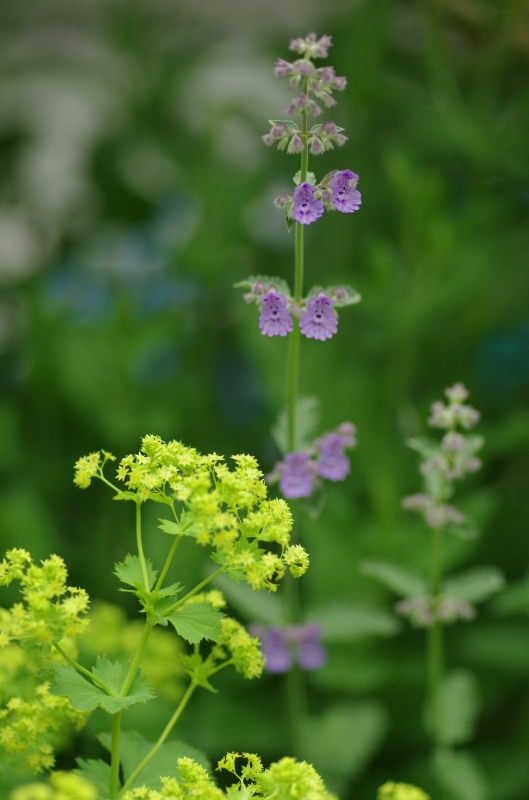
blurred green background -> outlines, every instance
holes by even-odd
[[[424,432],[429,404],[450,384],[463,380],[482,415],[484,469],[461,488],[459,506],[477,518],[482,536],[473,542],[450,541],[446,567],[497,564],[517,589],[510,602],[486,605],[475,622],[449,629],[448,663],[476,674],[480,711],[469,758],[462,754],[456,800],[521,800],[529,795],[529,587],[524,581],[529,562],[529,3],[525,0],[185,0],[1,1],[0,10],[0,537],[3,547],[24,546],[38,559],[56,551],[67,559],[73,583],[83,585],[95,599],[124,603],[109,572],[132,545],[132,509],[111,502],[102,485],[81,494],[72,484],[72,465],[79,456],[102,447],[120,456],[137,450],[145,432],[180,439],[206,452],[251,452],[267,472],[278,455],[269,431],[284,399],[286,342],[260,336],[255,310],[245,306],[231,284],[257,272],[292,279],[293,241],[270,199],[288,189],[298,161],[261,144],[268,118],[280,118],[290,96],[271,71],[276,57],[289,58],[288,39],[314,30],[334,36],[330,61],[349,82],[332,117],[351,137],[345,148],[310,161],[318,177],[336,167],[358,171],[364,205],[353,217],[329,214],[307,231],[307,284],[349,282],[362,293],[362,304],[341,313],[339,334],[329,342],[302,341],[302,392],[321,397],[321,432],[350,418],[359,429],[350,478],[328,490],[325,509],[317,520],[303,519],[303,538],[313,562],[301,585],[306,612],[336,603],[362,603],[387,612],[394,600],[358,572],[362,559],[383,558],[427,572],[429,535],[400,509],[401,497],[420,488],[416,459],[405,438]],[[329,645],[329,663],[310,677],[309,704],[314,721],[301,754],[313,761],[343,797],[374,797],[375,787],[389,778],[428,784],[428,744],[423,725],[424,676],[423,633],[403,627],[400,636],[363,636]],[[231,748],[258,751],[267,760],[288,752],[284,679],[269,675],[253,685],[223,674],[219,696],[198,696],[176,734],[216,758]],[[180,556],[189,582],[204,575],[203,552],[189,545]],[[154,516],[147,526],[147,549],[159,560],[167,547]],[[155,737],[173,707],[160,702],[144,729]]]

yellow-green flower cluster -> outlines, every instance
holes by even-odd
[[[67,698],[50,694],[48,682],[37,686],[35,699],[27,702],[20,697],[12,697],[0,711],[0,747],[8,754],[17,756],[17,760],[22,759],[35,773],[54,766],[53,745],[64,736],[65,730],[79,729],[85,724],[86,714],[73,708]]]
[[[81,458],[75,463],[74,470],[74,482],[78,487],[83,489],[89,487],[93,477],[102,477],[102,470],[106,462],[110,460],[115,461],[115,456],[105,451],[98,451]]]
[[[128,621],[125,613],[121,607],[96,600],[89,614],[89,625],[86,632],[77,641],[82,662],[93,663],[97,655],[104,653],[110,658],[119,660],[123,663],[132,660],[138,648],[144,629],[144,624],[141,620]],[[157,626],[151,631],[142,660],[142,668],[155,688],[157,695],[173,701],[178,700],[184,691],[182,678],[185,674],[180,658],[182,648],[180,639],[172,634],[168,629]]]
[[[12,792],[10,800],[97,800],[97,790],[82,777],[73,772],[55,772],[50,775],[47,783],[34,783],[19,787]]]
[[[378,790],[378,800],[430,800],[429,796],[419,788],[409,784],[401,783],[387,782]]]
[[[34,564],[29,553],[21,549],[14,549],[7,552],[4,560],[0,565],[0,585],[8,586],[14,579],[20,582],[23,602],[15,604],[9,611],[3,610],[0,616],[0,646],[4,646],[13,640],[48,647],[66,637],[73,637],[85,630],[87,623],[86,614],[89,604],[89,599],[85,590],[67,586],[67,570],[63,559],[55,554],[41,562],[41,566]]]
[[[212,653],[215,658],[224,657],[224,648],[228,651],[235,667],[238,672],[248,679],[252,679],[261,676],[264,665],[264,659],[260,647],[259,638],[251,636],[245,628],[233,618],[225,617],[221,622],[221,635],[218,645],[213,648]]]
[[[297,578],[308,568],[308,557],[302,547],[288,548],[293,515],[283,499],[267,499],[267,487],[256,460],[250,455],[234,455],[235,468],[230,470],[223,457],[216,454],[203,455],[177,441],[164,442],[159,436],[150,435],[143,438],[140,453],[123,458],[117,471],[117,478],[125,483],[126,489],[117,496],[143,503],[149,499],[175,507],[175,501],[185,512],[185,532],[195,537],[198,544],[215,548],[215,560],[229,572],[240,572],[255,591],[264,588],[274,591],[287,569]],[[75,482],[84,489],[94,476],[103,479],[102,468],[111,455],[102,451],[80,459],[76,465]],[[264,550],[259,543],[276,543],[281,549],[279,554]]]
[[[252,754],[229,753],[218,763],[218,769],[225,769],[234,774],[237,778],[241,787],[247,787],[250,795],[263,798],[277,798],[277,800],[335,800],[334,796],[327,791],[322,780],[313,767],[305,762],[299,762],[292,758],[284,758],[264,770],[260,758]],[[225,800],[230,795],[229,787],[226,793],[216,786],[205,769],[189,758],[180,758],[177,763],[181,779],[181,784],[176,779],[162,778],[162,787],[161,791],[141,787],[128,792],[123,796],[123,800],[186,800],[191,797],[195,800]],[[238,758],[246,758],[246,763],[238,773],[235,762]]]
[[[227,604],[222,592],[218,590],[210,590],[210,591],[198,593],[187,600],[181,607],[182,609],[192,604],[204,603],[204,602],[208,603],[218,610],[225,608]]]

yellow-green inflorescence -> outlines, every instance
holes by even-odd
[[[73,708],[67,698],[50,694],[48,683],[42,683],[36,687],[33,699],[26,701],[22,697],[14,696],[9,699],[4,707],[0,709],[0,751],[14,758],[18,763],[23,762],[35,773],[52,768],[55,762],[53,748],[62,741],[71,730],[81,728],[86,720],[86,714]]]
[[[82,589],[67,586],[67,570],[63,559],[56,555],[51,556],[39,565],[34,564],[29,553],[22,549],[11,549],[0,564],[0,586],[8,586],[14,579],[20,582],[23,602],[15,604],[10,610],[0,609],[0,646],[6,646],[11,641],[19,641],[25,644],[40,645],[46,650],[53,644],[65,638],[73,637],[84,631],[88,623],[86,616],[89,604],[88,594]]]
[[[97,791],[93,786],[80,776],[73,772],[55,772],[50,775],[47,783],[34,783],[19,787],[12,792],[10,800],[97,800]]]
[[[377,800],[430,800],[429,796],[422,790],[410,784],[402,783],[388,782],[379,788]]]
[[[267,798],[273,797],[279,800],[336,800],[327,790],[321,778],[311,765],[291,758],[283,758],[265,770],[258,755],[230,753],[219,762],[218,768],[227,770],[235,775],[241,789],[246,788],[246,792],[241,792],[241,797],[252,796]],[[182,800],[193,798],[197,800],[223,800],[232,795],[231,788],[226,792],[216,786],[206,770],[190,758],[180,758],[177,763],[181,781],[171,778],[162,778],[162,790],[153,790],[143,787],[131,790],[123,796],[123,800]],[[238,771],[236,763],[239,758],[244,758],[246,762]]]
[[[266,483],[255,458],[249,455],[234,455],[235,469],[230,469],[222,456],[216,454],[204,455],[178,441],[165,442],[158,436],[149,435],[143,438],[140,453],[123,458],[117,470],[117,478],[127,487],[122,491],[115,487],[116,499],[131,500],[141,504],[149,499],[172,507],[182,532],[194,537],[197,543],[214,549],[213,559],[226,571],[246,580],[254,590],[266,588],[275,591],[287,568],[294,577],[300,577],[308,568],[310,558],[302,546],[289,544],[293,517],[284,499],[268,499]],[[74,482],[81,488],[87,488],[94,477],[107,481],[103,474],[103,466],[115,457],[103,450],[82,458],[76,463]],[[281,549],[279,554],[261,548],[263,543],[276,543]]]

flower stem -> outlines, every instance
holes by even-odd
[[[91,672],[83,667],[66,653],[58,643],[55,643],[54,646],[64,659],[75,669],[81,674],[87,677],[109,695],[112,695],[112,692],[108,686]]]
[[[288,433],[288,453],[296,450],[296,412],[299,378],[300,333],[299,322],[296,316],[293,321],[293,331],[291,336],[288,359],[287,398]],[[304,227],[297,221],[295,227],[295,265],[294,288],[294,300],[298,305],[302,297],[303,291],[304,261]],[[302,133],[303,149],[301,155],[301,162],[300,183],[306,182],[308,167],[307,117],[306,112],[302,116]],[[303,79],[303,92],[307,93],[308,83],[308,78]]]
[[[198,684],[192,680],[189,686],[173,715],[167,724],[159,738],[152,748],[132,773],[124,785],[121,794],[129,789],[137,776],[160,748],[163,744],[185,708],[194,691]]]
[[[187,600],[193,596],[212,580],[219,575],[225,570],[221,567],[207,578],[205,579],[186,595],[164,612],[164,617],[176,610],[184,604]]]
[[[179,534],[181,535],[176,536],[173,544],[167,557],[164,567],[155,587],[155,591],[159,590],[162,586],[164,580],[166,576],[176,549],[183,537],[183,534]]]
[[[138,551],[144,584],[145,591],[149,593],[150,589],[142,542],[141,525],[141,502],[137,501],[136,504],[136,534]]]
[[[147,619],[145,623],[144,629],[134,657],[129,668],[128,672],[120,692],[120,696],[123,697],[127,696],[144,653],[147,642],[151,631],[155,624],[155,623]]]
[[[433,537],[430,591],[433,601],[434,620],[428,631],[427,650],[428,673],[433,737],[436,754],[442,750],[444,721],[443,708],[444,643],[444,632],[443,627],[437,616],[437,607],[440,595],[443,569],[443,554],[444,532],[442,526],[434,529]]]
[[[111,770],[109,790],[109,795],[112,800],[117,797],[119,782],[120,756],[120,737],[121,711],[112,715],[111,762]]]

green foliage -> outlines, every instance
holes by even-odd
[[[485,601],[502,589],[505,583],[504,577],[501,571],[494,567],[476,567],[463,573],[449,577],[444,584],[444,593],[460,599],[472,604],[476,604]]]
[[[445,676],[442,692],[442,728],[441,733],[443,742],[448,746],[464,744],[472,739],[481,705],[479,700],[477,680],[473,673],[461,669],[452,671]]]
[[[98,800],[109,800],[109,789],[111,768],[110,765],[100,759],[86,759],[78,758],[77,763],[79,768],[78,775],[87,780],[97,791]]]
[[[457,800],[485,800],[487,793],[486,779],[479,763],[473,755],[467,752],[452,752],[448,751],[439,757],[436,767],[437,776],[442,786]]]
[[[221,622],[223,615],[216,609],[207,603],[201,603],[197,604],[192,604],[177,610],[168,615],[167,618],[174,627],[178,634],[191,643],[197,643],[204,639],[208,639],[214,641],[218,641],[221,634]]]
[[[318,397],[310,396],[301,396],[296,399],[296,404],[294,450],[302,452],[309,450],[316,435],[319,421],[321,416],[320,401]],[[282,410],[276,422],[272,427],[271,432],[281,453],[289,452],[288,441],[288,423],[287,410]]]
[[[424,579],[417,575],[399,566],[386,562],[363,562],[361,566],[362,573],[376,579],[390,590],[403,597],[411,597],[417,595],[424,595],[427,591],[427,585]]]
[[[115,573],[119,580],[126,584],[137,588],[137,586],[143,587],[143,574],[140,560],[137,555],[128,554],[123,562],[115,565]],[[146,558],[145,562],[148,579],[149,589],[152,589],[158,573],[154,569],[150,560]]]
[[[386,611],[369,606],[339,604],[315,610],[310,613],[310,621],[316,623],[321,627],[324,640],[329,641],[354,641],[365,637],[376,636],[386,637],[395,635],[401,629],[398,620]]]
[[[83,677],[74,669],[66,664],[52,664],[54,675],[51,685],[51,690],[54,694],[67,697],[74,708],[84,711],[91,711],[98,707],[103,709],[109,713],[113,714],[136,703],[144,703],[153,697],[152,688],[146,681],[145,676],[136,673],[127,696],[119,696],[127,674],[127,668],[118,662],[113,663],[105,656],[98,658],[92,670],[93,674],[107,685],[111,693],[107,693]]]

